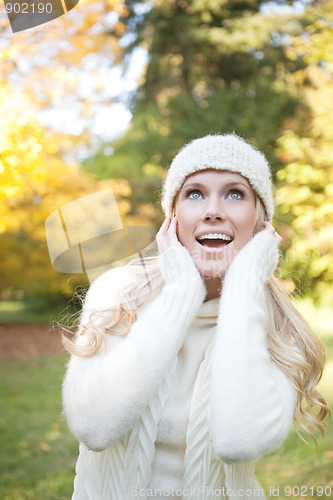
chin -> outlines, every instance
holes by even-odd
[[[196,263],[198,269],[202,277],[207,279],[222,278],[224,277],[227,271],[228,267],[227,265],[221,265],[221,262],[198,262],[200,263]]]

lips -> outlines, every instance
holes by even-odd
[[[206,232],[197,237],[196,239],[199,244],[207,248],[223,248],[230,244],[233,240],[232,236],[223,232],[217,232],[213,233],[209,232]]]

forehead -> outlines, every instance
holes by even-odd
[[[203,184],[207,183],[228,183],[232,182],[245,184],[247,187],[251,188],[251,186],[247,179],[239,173],[228,171],[212,169],[207,169],[207,170],[196,172],[188,176],[185,180],[183,186],[184,186],[190,183],[199,183]]]

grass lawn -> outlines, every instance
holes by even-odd
[[[284,499],[289,497],[305,500],[313,498],[333,499],[333,312],[327,308],[318,310],[308,301],[304,301],[299,304],[299,309],[325,344],[327,355],[327,364],[319,389],[326,398],[332,413],[332,418],[326,430],[325,439],[321,438],[319,432],[316,436],[318,445],[318,450],[312,439],[304,436],[309,444],[305,444],[292,429],[287,439],[280,448],[272,453],[261,458],[256,465],[257,476],[259,481],[264,488],[268,498]],[[272,495],[277,492],[277,496]]]
[[[54,321],[62,321],[65,315],[71,315],[77,312],[79,305],[60,305],[46,306],[36,303],[26,303],[23,301],[0,301],[0,323],[8,323],[12,322],[19,323],[51,323]]]
[[[73,489],[74,469],[78,447],[76,442],[67,429],[66,423],[61,413],[61,386],[67,359],[64,355],[50,358],[33,358],[22,360],[5,360],[0,363],[0,399],[1,403],[0,420],[1,447],[0,452],[0,500],[70,500]],[[302,442],[293,431],[281,447],[274,452],[261,458],[256,465],[257,476],[266,493],[267,498],[285,499],[289,497],[302,499],[321,498],[326,500],[333,497],[333,422],[328,427],[325,439],[318,438],[318,451],[309,439],[309,446]],[[328,355],[328,365],[320,387],[333,410],[333,328],[332,313],[326,310],[318,311],[308,304],[302,304],[304,313],[325,343]],[[322,490],[318,487],[330,487],[332,494],[328,496],[329,488]]]
[[[1,403],[0,422],[1,445],[0,454],[0,500],[67,500],[71,498],[75,461],[77,453],[77,443],[67,429],[66,423],[61,413],[60,389],[65,369],[66,358],[62,355],[51,358],[31,358],[24,360],[11,360],[1,361],[0,373],[1,379],[0,399]]]

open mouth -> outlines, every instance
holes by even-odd
[[[227,235],[218,233],[209,233],[201,236],[197,238],[197,242],[203,246],[209,248],[221,248],[225,247],[233,241],[233,238]]]

